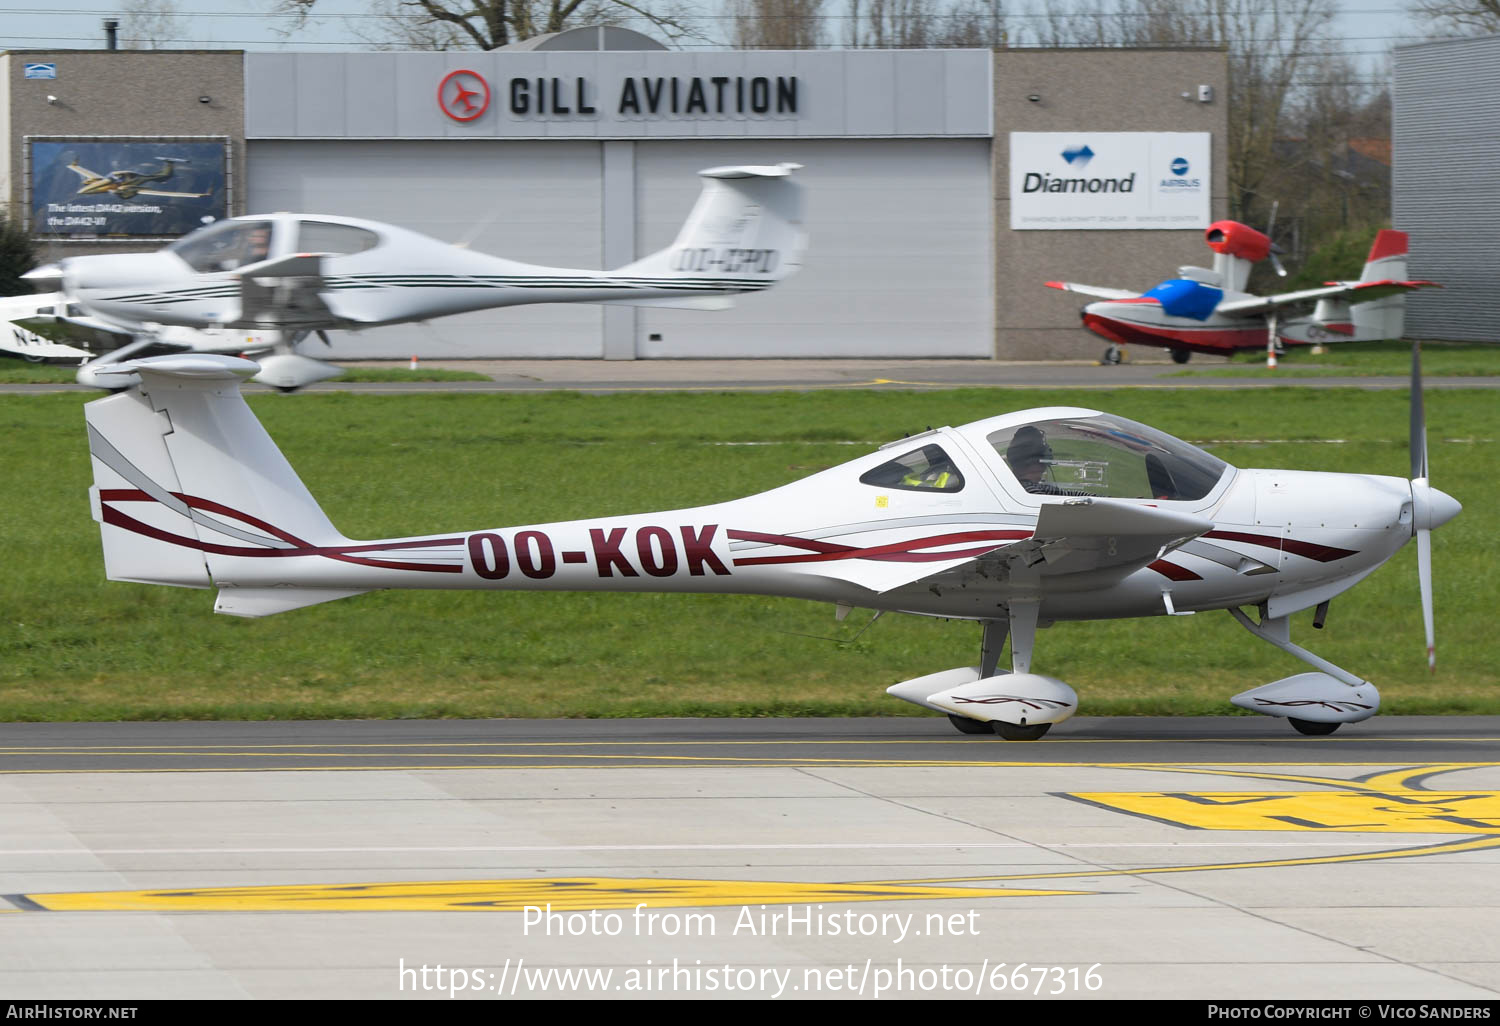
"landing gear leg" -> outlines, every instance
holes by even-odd
[[[981,646],[981,679],[996,675],[999,660],[1009,633],[1009,621],[1003,619],[982,621],[983,632]],[[992,734],[992,722],[951,714],[947,716],[955,728],[964,734]]]
[[[1037,625],[1039,603],[1035,600],[1015,600],[1010,603],[1008,625],[1011,635],[1012,672],[1018,674],[1030,673],[1030,663]],[[995,720],[990,723],[995,734],[1006,740],[1022,741],[1037,740],[1047,733],[1052,723],[1028,724],[1016,724]]]
[[[987,620],[982,622],[983,630],[981,649],[981,677],[986,678],[994,676],[998,666],[998,662],[1010,630],[1009,620]]]
[[[1105,351],[1101,358],[1101,364],[1108,366],[1117,365],[1122,362],[1123,355],[1121,349],[1118,345],[1111,344]]]
[[[1299,674],[1237,695],[1231,700],[1241,707],[1275,716],[1284,716],[1296,731],[1307,736],[1324,736],[1334,733],[1343,722],[1359,722],[1374,715],[1379,706],[1379,694],[1374,685],[1291,642],[1288,617],[1268,617],[1263,610],[1258,623],[1239,608],[1230,608],[1230,612],[1238,622],[1253,634],[1314,667],[1320,672]],[[1304,719],[1286,714],[1293,709],[1319,712],[1319,720]],[[1320,624],[1326,611],[1320,609],[1314,624]]]

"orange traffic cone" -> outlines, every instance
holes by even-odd
[[[418,370],[418,358],[415,354],[410,357],[409,370],[414,371]]]

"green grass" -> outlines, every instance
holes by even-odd
[[[9,472],[0,505],[7,541],[0,585],[0,720],[695,715],[908,715],[917,709],[882,694],[895,681],[975,661],[978,626],[888,614],[854,640],[868,613],[837,624],[830,605],[755,597],[578,593],[383,592],[252,621],[213,615],[212,592],[107,582],[86,500],[90,474],[80,406],[88,395],[0,396]],[[1402,392],[1276,389],[1227,397],[1195,391],[1048,392],[977,390],[909,393],[545,395],[257,395],[249,400],[332,519],[351,537],[378,537],[626,513],[724,500],[782,484],[930,424],[957,424],[1025,406],[1082,405],[1107,409],[1200,442],[1236,465],[1406,474],[1406,404]],[[1434,535],[1440,667],[1435,678],[1426,673],[1412,547],[1333,605],[1327,631],[1313,632],[1299,616],[1293,639],[1376,681],[1392,713],[1500,713],[1492,630],[1500,503],[1495,476],[1500,407],[1489,392],[1445,391],[1428,395],[1433,479],[1467,505],[1463,515]],[[1034,666],[1079,688],[1085,714],[1226,714],[1230,694],[1307,668],[1240,629],[1225,613],[1058,626],[1039,635]]]
[[[35,364],[12,358],[0,358],[0,384],[70,384],[76,382],[77,364]]]
[[[1275,370],[1265,367],[1265,350],[1241,350],[1232,355],[1231,366],[1208,366],[1175,372],[1168,377],[1355,377],[1378,376],[1410,377],[1410,342],[1384,341],[1361,343],[1340,343],[1327,346],[1323,354],[1313,354],[1310,347],[1288,347]],[[1423,375],[1427,377],[1500,375],[1500,345],[1484,343],[1424,342],[1422,346]]]

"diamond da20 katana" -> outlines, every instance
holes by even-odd
[[[1316,735],[1374,715],[1380,703],[1376,686],[1290,642],[1289,615],[1315,606],[1320,624],[1330,601],[1359,582],[1416,538],[1429,654],[1433,651],[1430,532],[1460,513],[1459,502],[1429,485],[1420,383],[1413,353],[1412,477],[1236,468],[1183,440],[1092,408],[1034,408],[904,438],[849,462],[760,494],[696,508],[364,541],[348,539],[333,526],[240,396],[240,377],[255,373],[255,364],[225,356],[185,354],[129,362],[114,371],[139,377],[139,385],[85,406],[95,476],[91,504],[101,530],[107,576],[113,580],[218,589],[216,611],[251,618],[389,588],[650,591],[780,595],[879,610],[979,621],[983,626],[980,661],[889,687],[893,696],[948,714],[959,730],[1033,739],[1078,710],[1078,696],[1065,682],[1032,672],[1035,631],[1053,622],[1227,610],[1248,630],[1314,668],[1239,694],[1232,701]],[[999,666],[1009,636],[1009,669]]]

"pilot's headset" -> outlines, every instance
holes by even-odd
[[[1048,463],[1053,460],[1053,453],[1042,429],[1032,425],[1025,425],[1018,429],[1009,443],[1006,454],[1006,460],[1013,470],[1033,462]]]

